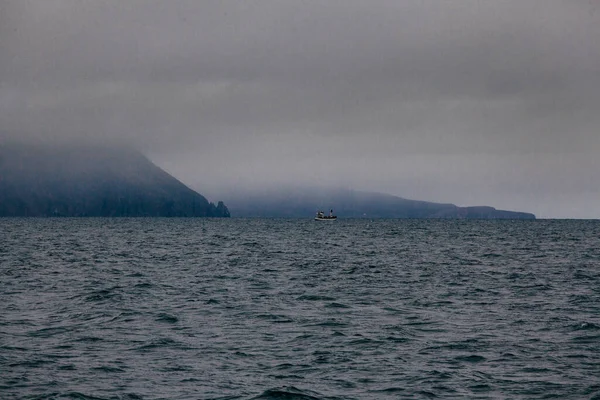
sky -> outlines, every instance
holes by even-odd
[[[161,167],[212,200],[235,190],[294,184],[325,185],[387,193],[413,199],[532,212],[542,218],[600,218],[600,1],[594,0],[326,0],[220,1],[172,0],[0,0],[0,141],[18,140],[49,143],[96,142],[135,146]]]

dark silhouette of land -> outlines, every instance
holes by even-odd
[[[51,146],[16,144],[0,144],[0,216],[6,216],[123,217],[229,217],[229,211],[222,201],[215,205],[151,162],[143,154],[128,148],[93,146]]]
[[[13,144],[1,144],[0,149],[0,216],[131,217],[230,217],[229,209],[221,201],[215,205],[154,164],[138,151],[123,147],[77,145],[59,146]],[[234,217],[278,217],[301,218],[312,217],[316,211],[333,209],[339,218],[425,218],[468,219],[536,219],[532,213],[500,210],[488,206],[460,207],[456,205],[413,200],[385,194],[341,189],[289,186],[275,189],[246,191],[233,189],[224,197]]]
[[[232,215],[236,217],[282,217],[286,218],[309,217],[313,216],[317,210],[328,210],[333,208],[335,214],[341,218],[434,218],[457,219],[535,219],[535,215],[530,213],[500,210],[487,206],[464,207],[448,204],[411,200],[382,193],[364,192],[346,189],[339,189],[308,187],[289,187],[259,191],[233,191],[228,195],[222,195],[232,211]]]

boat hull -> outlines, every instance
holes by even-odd
[[[315,221],[334,221],[338,218],[336,217],[315,217]]]

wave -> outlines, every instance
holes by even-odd
[[[315,400],[332,399],[334,398],[324,396],[312,391],[306,390],[302,390],[292,386],[276,388],[269,389],[264,392],[256,397],[252,397],[251,400]]]

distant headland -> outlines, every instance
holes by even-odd
[[[222,195],[232,211],[232,215],[238,217],[264,217],[303,218],[312,217],[317,210],[333,208],[338,218],[421,218],[444,219],[536,219],[534,214],[525,212],[501,210],[488,206],[463,207],[452,204],[412,200],[387,194],[343,189],[308,187],[289,187],[269,190],[242,191],[232,192],[227,195]]]
[[[23,144],[0,144],[0,216],[63,217],[230,217],[229,210],[222,201],[214,204],[151,162],[143,154],[128,148],[93,146],[47,146]]]
[[[316,210],[333,208],[339,218],[425,218],[448,219],[536,219],[535,215],[527,212],[499,210],[488,206],[462,207],[451,204],[413,200],[381,193],[365,192],[346,189],[286,187],[275,190],[233,191],[223,197],[228,206],[221,201],[214,204],[154,164],[141,153],[131,148],[87,145],[56,146],[23,144],[0,144],[0,217],[180,217],[261,217],[312,218]]]

